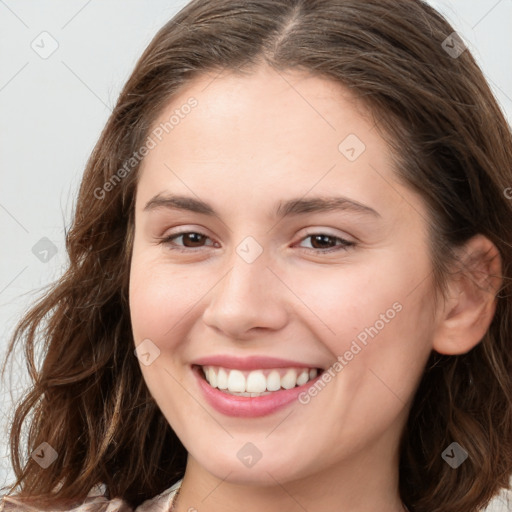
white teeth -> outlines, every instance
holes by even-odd
[[[261,371],[252,371],[248,376],[246,380],[246,392],[255,392],[260,393],[266,391],[266,385],[267,385],[265,377]]]
[[[213,368],[211,366],[208,370],[208,376],[212,387],[217,387],[217,376]]]
[[[300,385],[298,386],[305,384],[309,379],[309,374],[308,370],[303,370],[297,378],[297,385]]]
[[[228,381],[228,390],[236,392],[246,392],[246,385],[245,378],[242,372],[237,370],[231,370],[229,374]]]
[[[217,385],[218,389],[227,389],[228,387],[228,377],[227,373],[223,368],[219,368],[218,370],[217,377]],[[212,367],[209,368],[213,371]]]
[[[281,380],[279,372],[276,370],[272,370],[274,371],[271,371],[267,378],[267,382],[266,387],[268,391],[276,391],[280,389],[281,387]]]
[[[290,389],[294,387],[295,387],[297,380],[297,374],[295,370],[291,369],[289,370],[288,370],[284,377],[281,378],[281,386],[285,389]]]
[[[297,368],[245,371],[209,366],[202,367],[206,379],[211,386],[230,393],[243,396],[258,396],[282,389],[290,389],[296,386],[300,386],[317,376],[317,369]]]

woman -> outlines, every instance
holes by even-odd
[[[512,141],[510,129],[475,61],[450,25],[424,2],[407,0],[254,0],[192,1],[159,31],[138,62],[86,166],[72,227],[66,238],[71,265],[58,284],[20,323],[12,341],[24,339],[29,360],[39,327],[44,326],[45,359],[32,388],[16,411],[11,433],[12,459],[20,491],[4,499],[4,509],[50,510],[255,510],[467,512],[479,510],[508,483],[512,470],[511,250],[512,204],[506,192],[512,184]],[[20,428],[28,412],[34,412],[29,439],[29,462],[24,464],[19,456]]]

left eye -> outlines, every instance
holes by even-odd
[[[321,233],[316,233],[314,234],[310,234],[303,238],[302,240],[312,239],[312,244],[320,244],[320,246],[324,245],[324,247],[318,247],[307,248],[305,249],[316,251],[324,252],[328,252],[340,250],[345,250],[349,247],[355,245],[355,243],[346,240],[342,238],[327,234]],[[336,241],[339,241],[340,243],[336,245]],[[326,248],[324,244],[328,244]]]

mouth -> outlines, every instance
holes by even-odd
[[[209,386],[228,395],[248,397],[256,397],[268,395],[280,391],[302,386],[315,379],[325,371],[323,368],[309,368],[299,367],[258,369],[249,371],[210,365],[206,366],[195,365],[191,366]]]

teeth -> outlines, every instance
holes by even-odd
[[[281,389],[290,389],[296,386],[300,386],[317,376],[317,369],[297,368],[262,370],[255,370],[250,372],[211,366],[204,366],[202,369],[206,379],[211,386],[230,393],[242,396],[259,396],[268,394],[273,391],[277,391]]]
[[[228,377],[228,390],[236,392],[243,392],[247,391],[246,386],[245,378],[242,372],[237,370],[231,370]],[[211,367],[209,374],[212,370]],[[213,382],[211,385],[214,386]]]
[[[217,375],[217,385],[218,389],[227,389],[228,387],[228,375],[226,371],[222,368],[219,368]],[[210,369],[214,374],[214,371],[212,367],[210,367]]]
[[[217,376],[213,368],[211,366],[208,370],[208,379],[212,386],[213,387],[217,387]]]
[[[281,380],[279,372],[276,370],[272,370],[274,371],[271,371],[267,378],[266,390],[270,391],[276,391],[280,389],[281,387]]]
[[[266,387],[267,385],[266,379],[263,373],[259,371],[252,371],[248,376],[246,380],[245,386],[247,392],[254,392],[259,393],[267,391]]]
[[[284,377],[281,378],[281,386],[285,389],[290,389],[296,385],[297,379],[297,373],[295,370],[291,369],[289,370],[288,370]]]
[[[298,386],[305,384],[309,379],[309,372],[308,370],[304,370],[298,375],[297,380],[296,382]]]

